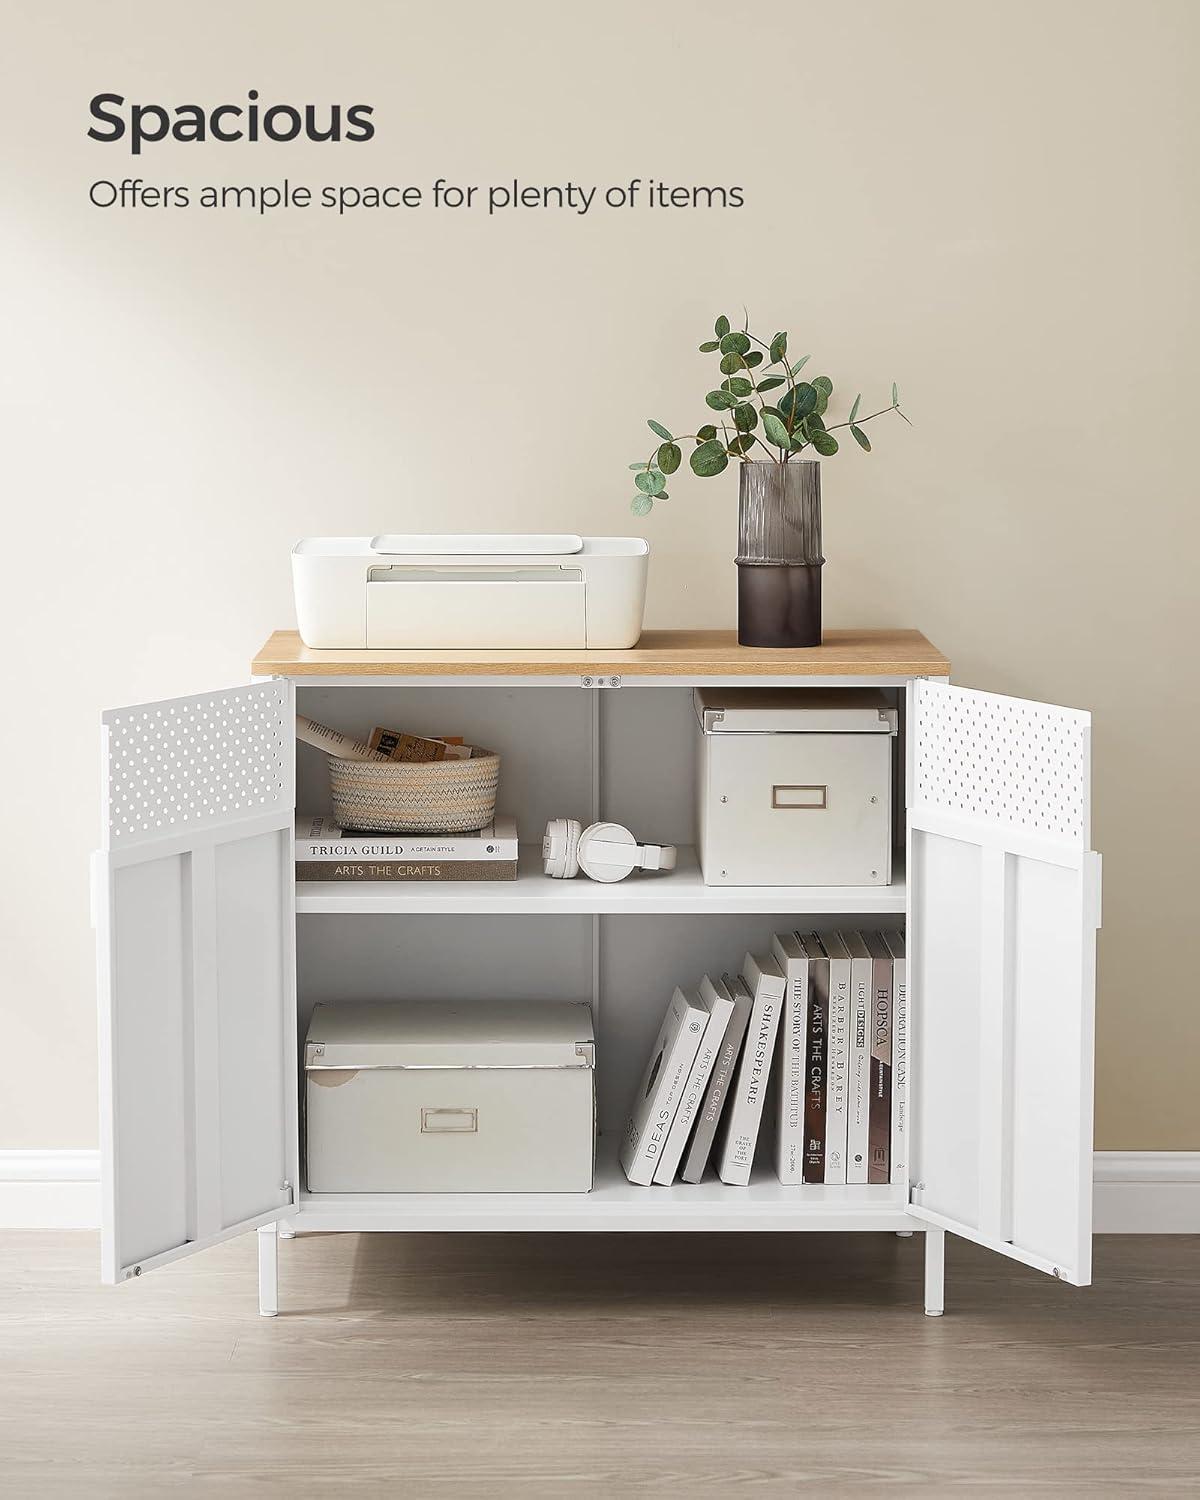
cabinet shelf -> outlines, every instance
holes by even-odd
[[[617,1137],[605,1136],[599,1141],[594,1189],[586,1194],[507,1193],[303,1194],[293,1222],[300,1232],[439,1231],[501,1232],[506,1231],[580,1231],[903,1230],[923,1227],[907,1215],[902,1186],[783,1186],[767,1164],[757,1168],[749,1187],[726,1186],[710,1174],[703,1183],[648,1187],[629,1184],[616,1158]]]
[[[522,846],[517,880],[445,882],[441,881],[413,882],[301,881],[296,884],[296,909],[298,913],[473,914],[708,914],[903,915],[907,894],[902,865],[895,866],[891,885],[862,887],[782,886],[728,887],[704,885],[694,847],[680,847],[675,871],[634,874],[623,881],[607,884],[580,877],[573,880],[552,880],[544,875],[539,845]]]

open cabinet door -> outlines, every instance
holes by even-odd
[[[1095,931],[1099,922],[1099,856],[1090,851],[1090,716],[1085,713],[921,680],[909,689],[909,944],[911,1145],[909,1173],[913,1215],[1075,1284],[1090,1282]]]
[[[276,1218],[294,1199],[286,1168],[293,1085],[286,1060],[294,1049],[294,733],[290,683],[272,680],[221,692],[110,711],[102,718],[103,846],[95,861],[94,898],[98,943],[102,1191],[102,1279],[114,1283]]]

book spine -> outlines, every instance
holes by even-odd
[[[733,1185],[748,1185],[762,1117],[762,1108],[783,997],[783,985],[760,984],[737,1079],[736,1092],[730,1106],[729,1130],[723,1148],[719,1175],[724,1182]]]
[[[742,996],[735,1003],[735,1007],[712,1069],[696,1126],[681,1175],[684,1181],[694,1183],[701,1182],[711,1154],[715,1138],[733,1083],[750,1015],[751,1002]]]
[[[449,847],[445,841],[395,841],[349,838],[333,839],[297,838],[295,842],[295,857],[297,861],[348,861],[431,860],[444,862],[468,860],[514,861],[519,857],[516,840],[464,840]]]
[[[805,1077],[803,1183],[824,1183],[828,1038],[829,966],[827,959],[810,962],[809,1014]]]
[[[296,865],[295,874],[297,881],[394,882],[438,881],[443,882],[513,880],[517,879],[517,861],[307,861],[299,860]]]
[[[895,958],[893,972],[891,1152],[890,1179],[893,1184],[904,1185],[907,1180],[907,966],[905,958]]]
[[[873,959],[872,964],[871,1064],[871,1090],[869,1108],[869,1137],[868,1184],[885,1184],[889,1182],[889,1149],[891,1129],[891,1049],[892,1019],[891,1014],[892,960]]]
[[[654,1182],[669,1186],[673,1182],[694,1123],[733,1008],[731,1003],[721,1000],[711,1012],[667,1138],[654,1173]]]
[[[803,1180],[805,1071],[807,1032],[807,961],[790,959],[787,966],[787,987],[779,1037],[779,1072],[776,1162],[778,1179],[785,1184],[797,1184]]]
[[[847,959],[833,959],[830,964],[830,989],[827,1033],[828,1043],[826,1130],[824,1182],[841,1186],[847,1182],[846,1157],[848,1134],[848,1069],[850,990],[850,965]]]
[[[851,985],[849,1059],[847,1096],[848,1115],[847,1126],[847,1183],[852,1184],[866,1184],[868,1176],[870,1088],[870,1029],[872,960],[855,957],[851,963]]]

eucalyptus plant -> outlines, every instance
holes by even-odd
[[[647,424],[658,441],[648,460],[630,464],[637,491],[630,508],[639,516],[650,512],[656,500],[668,499],[667,478],[680,469],[683,459],[682,443],[693,441],[695,446],[688,459],[691,471],[701,478],[723,473],[731,459],[744,463],[754,461],[756,448],[762,448],[769,462],[787,463],[809,448],[820,457],[831,457],[840,447],[834,431],[847,428],[859,447],[869,453],[872,445],[863,424],[892,411],[908,422],[901,408],[897,384],[892,383],[890,403],[860,418],[861,394],[856,395],[846,420],[827,425],[825,419],[834,390],[832,379],[821,374],[810,381],[798,378],[811,357],[807,354],[789,364],[787,332],[778,332],[768,343],[750,332],[747,321],[742,330],[732,330],[727,316],[716,318],[713,338],[700,344],[700,353],[718,356],[721,383],[705,395],[706,406],[720,417],[699,427],[695,433],[675,437],[667,427],[652,418]]]

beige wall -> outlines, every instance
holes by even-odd
[[[0,864],[3,937],[0,1147],[87,1146],[95,1141],[94,1004],[85,861],[96,836],[96,719],[100,707],[239,680],[260,637],[292,620],[286,549],[299,534],[429,528],[628,530],[626,462],[645,445],[644,415],[694,422],[705,369],[694,347],[721,310],[792,329],[794,349],[871,398],[898,377],[916,428],[877,423],[874,455],[842,454],[826,468],[828,623],[917,625],[951,656],[960,682],[1092,708],[1095,715],[1095,841],[1107,856],[1096,1094],[1101,1148],[1200,1148],[1195,1066],[1200,1027],[1195,978],[1196,710],[1197,391],[1195,3],[930,3],[741,7],[713,3],[239,4],[6,6],[2,256],[5,706],[34,744],[2,743],[9,854]],[[133,171],[151,181],[457,182],[662,179],[744,186],[742,212],[476,216],[244,217],[89,209],[87,184]],[[252,88],[288,102],[374,102],[379,133],[369,146],[159,146],[134,159],[84,137],[91,94],[214,105]],[[732,624],[735,481],[675,483],[676,498],[641,526],[654,546],[648,624]]]

